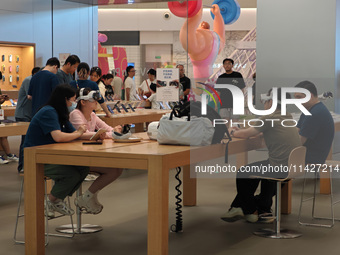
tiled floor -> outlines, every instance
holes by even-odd
[[[227,209],[235,194],[235,180],[223,178],[205,179],[200,178],[198,182],[198,205],[194,207],[187,207],[183,209],[184,233],[169,233],[169,255],[188,255],[261,254],[328,254],[339,254],[340,245],[339,241],[340,231],[340,222],[331,229],[298,226],[297,218],[302,180],[294,180],[293,199],[293,211],[291,215],[283,215],[282,220],[282,227],[286,227],[300,231],[304,235],[298,239],[286,240],[277,240],[261,238],[251,234],[255,230],[262,227],[272,227],[272,225],[250,224],[243,221],[232,223],[223,222],[219,218]],[[101,232],[93,234],[78,235],[72,239],[51,237],[50,242],[46,249],[46,254],[51,255],[64,254],[81,255],[92,254],[109,255],[146,254],[147,246],[147,176],[143,171],[127,170],[121,178],[99,193],[99,200],[105,205],[102,213],[98,215],[83,215],[83,223],[96,224],[100,225],[105,229]],[[15,255],[24,254],[24,245],[14,245],[13,234],[21,177],[18,176],[15,163],[0,166],[0,254],[9,255]],[[172,169],[170,173],[170,197],[169,226],[175,222],[175,190],[176,182],[174,178],[175,173]],[[318,212],[327,214],[328,204],[327,197],[319,197]],[[65,217],[50,221],[50,229],[69,222],[68,218]],[[267,153],[262,151],[250,153],[250,161],[264,159]],[[13,152],[18,153],[19,137],[10,137],[10,142]],[[23,223],[19,229],[19,237],[23,237]],[[84,189],[90,184],[84,183]],[[337,184],[340,180],[335,180],[335,187]],[[304,214],[307,215],[307,209]]]

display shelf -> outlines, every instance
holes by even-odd
[[[2,91],[8,91],[19,90],[23,80],[28,76],[31,75],[31,71],[35,65],[35,43],[26,43],[8,42],[0,41],[0,70],[5,78],[0,81],[0,87]]]

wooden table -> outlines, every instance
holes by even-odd
[[[53,164],[78,165],[140,169],[148,170],[148,255],[168,255],[168,238],[169,228],[168,224],[169,192],[169,169],[179,166],[184,166],[183,173],[183,205],[196,205],[196,178],[190,178],[190,163],[192,167],[199,162],[224,156],[225,146],[221,144],[203,147],[160,145],[156,142],[149,140],[134,144],[124,144],[114,143],[110,140],[105,140],[103,145],[82,145],[81,140],[70,143],[61,143],[29,148],[25,149],[25,240],[25,255],[45,255],[44,238],[44,205],[43,201],[44,187],[43,176],[44,178],[43,164]],[[245,152],[262,147],[262,139],[258,137],[245,140],[235,139],[229,144],[229,155],[240,153],[238,157],[238,164],[243,164],[247,157]]]
[[[21,135],[25,135],[27,131],[29,124],[28,122],[18,122],[14,123],[6,123],[0,124],[0,137],[14,136]]]
[[[115,114],[112,118],[105,117],[101,117],[102,120],[110,126],[114,127],[114,126],[134,123],[135,125],[135,132],[144,132],[144,123],[149,122],[155,121],[159,121],[162,116],[167,113],[172,112],[169,110],[163,110],[141,109],[137,109],[136,112]]]
[[[2,104],[2,108],[4,111],[4,115],[5,119],[6,117],[15,116],[15,114],[16,106],[3,106]]]

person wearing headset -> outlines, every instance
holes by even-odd
[[[75,128],[85,125],[86,130],[79,139],[89,139],[96,133],[95,130],[104,129],[107,131],[100,135],[100,140],[107,139],[112,139],[112,133],[114,132],[121,133],[123,127],[119,126],[113,127],[109,126],[97,116],[93,111],[96,109],[97,103],[101,96],[99,91],[95,91],[90,88],[82,88],[77,90],[77,105],[75,110],[70,113],[70,121]],[[98,201],[97,196],[98,192],[118,178],[122,174],[122,169],[105,168],[101,167],[95,168],[91,167],[89,171],[99,175],[99,176],[83,194],[75,199],[75,204],[88,213],[97,214],[101,212],[104,206]]]
[[[82,62],[77,66],[77,71],[78,79],[74,81],[70,82],[70,85],[76,89],[88,87],[92,89],[93,90],[99,90],[99,89],[98,85],[94,82],[90,80],[88,80],[88,78],[90,74],[90,69],[88,64],[84,62]],[[101,97],[98,101],[98,102],[105,113],[107,118],[108,117],[112,117],[111,113],[109,111],[105,102],[104,101],[103,97]]]

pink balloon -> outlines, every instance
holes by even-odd
[[[106,42],[108,38],[107,39],[107,35],[99,33],[98,34],[98,41],[102,43]]]

